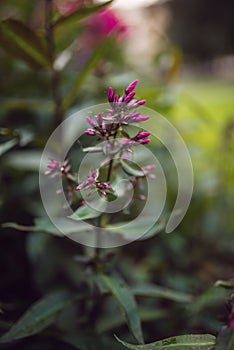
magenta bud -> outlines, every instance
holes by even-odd
[[[54,164],[49,163],[47,166],[48,168],[53,169],[56,167]]]
[[[114,97],[114,102],[118,102],[119,101],[119,97],[117,93]]]
[[[138,141],[142,144],[146,144],[150,142],[150,139],[142,139]]]
[[[138,82],[138,80],[136,80],[134,81],[128,85],[128,86],[125,91],[125,92],[127,95],[131,92],[133,91],[136,86]]]
[[[149,164],[151,165],[147,165],[143,167],[143,169],[149,171],[155,169],[157,167],[156,164]]]
[[[150,132],[144,131],[145,132],[141,132],[136,135],[135,138],[136,139],[140,140],[141,139],[148,137],[150,134]]]
[[[103,182],[102,184],[104,188],[108,189],[112,189],[112,188],[107,182]]]
[[[96,133],[96,131],[92,129],[88,129],[84,132],[88,135],[95,135]]]
[[[96,119],[99,125],[102,125],[103,117],[102,119],[102,115],[100,112],[96,117]]]
[[[102,195],[106,196],[106,192],[102,189],[99,189],[99,191]]]
[[[145,200],[146,199],[145,195],[141,194],[139,194],[138,197],[139,200]]]
[[[95,177],[97,176],[97,171],[96,170],[92,170],[91,172],[90,170],[90,176]]]
[[[131,101],[134,97],[135,96],[135,92],[131,92],[125,97],[124,101],[127,102]]]
[[[133,121],[140,116],[140,113],[139,112],[135,112],[130,114],[129,114],[123,117],[123,120],[126,121]]]
[[[74,189],[77,190],[81,190],[83,186],[81,184],[79,185]]]
[[[114,100],[114,91],[112,87],[109,87],[108,92],[108,98],[109,102],[113,102]]]
[[[135,102],[137,103],[136,104],[139,106],[144,105],[146,102],[146,100],[139,100]]]
[[[149,116],[140,116],[136,117],[135,121],[138,122],[140,122],[145,121],[149,119]]]
[[[95,179],[93,176],[89,176],[91,177],[88,177],[87,181],[88,179],[88,182],[92,183],[96,180]]]
[[[96,127],[97,126],[95,122],[92,118],[88,117],[86,119],[89,124],[94,127]]]

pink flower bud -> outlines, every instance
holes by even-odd
[[[145,131],[143,132],[138,133],[135,137],[135,139],[139,140],[147,137],[150,135],[150,132]]]
[[[119,101],[119,97],[117,93],[114,97],[114,102],[118,102]]]
[[[106,193],[104,189],[98,188],[98,190],[102,195],[106,196]]]
[[[92,183],[96,180],[95,179],[93,176],[89,176],[91,177],[88,177],[87,181],[88,179],[88,182]]]
[[[108,98],[109,102],[113,102],[114,100],[114,91],[112,87],[109,87],[108,92]]]
[[[97,171],[96,170],[92,170],[91,172],[90,170],[90,176],[94,177],[94,179],[97,175]]]
[[[104,188],[108,189],[112,189],[112,188],[107,182],[103,182],[102,184]]]
[[[125,91],[126,94],[128,94],[133,91],[136,86],[138,82],[138,80],[136,80],[134,81],[128,85],[128,86]]]
[[[145,121],[149,119],[149,116],[140,116],[136,117],[136,120],[134,121],[139,122]]]
[[[134,121],[138,116],[139,118],[140,114],[139,112],[136,112],[129,114],[123,117],[123,121],[129,122],[127,121]]]
[[[88,135],[95,135],[96,133],[96,131],[92,129],[88,129],[84,132]]]
[[[151,165],[147,165],[143,167],[143,169],[149,171],[155,169],[157,167],[156,164],[149,164]]]
[[[141,194],[139,194],[138,197],[139,200],[145,200],[146,199],[145,195]]]
[[[96,119],[99,125],[102,125],[103,117],[102,119],[102,115],[100,112],[96,117]]]
[[[138,141],[140,142],[138,143],[145,144],[146,144],[150,142],[150,139],[142,139]]]
[[[131,92],[125,97],[124,101],[127,102],[131,101],[135,95],[135,92]]]
[[[136,101],[136,103],[138,106],[143,105],[146,103],[146,100],[138,100],[140,101]]]
[[[86,119],[91,126],[96,127],[97,126],[95,122],[96,121],[92,121],[94,120],[89,117],[86,118]]]

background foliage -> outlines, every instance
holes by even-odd
[[[234,165],[233,160],[234,142],[233,97],[234,89],[232,79],[206,74],[187,77],[177,77],[180,66],[161,72],[159,61],[152,67],[153,74],[149,75],[133,70],[125,58],[122,43],[118,36],[123,24],[109,32],[100,31],[97,45],[90,39],[91,23],[95,22],[96,5],[86,0],[73,14],[63,13],[48,0],[45,17],[44,1],[2,1],[0,33],[1,108],[0,151],[1,172],[0,217],[2,223],[13,222],[23,226],[20,231],[2,224],[0,239],[1,244],[0,267],[0,326],[2,347],[14,349],[107,349],[124,349],[123,345],[114,338],[113,333],[130,343],[141,342],[143,333],[146,343],[174,336],[193,333],[217,335],[223,325],[230,325],[231,305],[226,311],[225,306],[233,289],[232,282],[223,289],[222,283],[214,284],[218,280],[230,280],[233,276],[234,249],[233,240],[233,187]],[[41,203],[38,186],[38,169],[41,152],[50,134],[63,118],[71,114],[72,110],[104,101],[108,85],[122,90],[126,83],[139,77],[141,81],[138,90],[138,98],[147,98],[147,106],[164,114],[178,129],[185,140],[191,154],[195,176],[194,195],[186,217],[174,233],[167,235],[162,231],[158,236],[115,249],[100,252],[103,269],[92,259],[93,251],[64,238],[48,223]],[[174,45],[180,43],[183,50],[194,58],[230,52],[233,48],[227,36],[221,34],[227,29],[222,23],[231,11],[227,11],[212,23],[221,36],[227,38],[227,50],[222,50],[222,42],[217,41],[211,50],[206,34],[203,30],[198,45],[192,33],[189,39],[180,38]],[[169,183],[168,188],[167,209],[172,208],[175,197],[175,171],[168,156],[155,144],[156,153],[163,162]],[[233,334],[228,327],[220,333],[215,349],[232,349]],[[198,15],[206,13],[199,2],[191,1]],[[176,63],[175,50],[168,46],[167,53]],[[217,5],[207,3],[206,11],[215,10]],[[178,1],[172,1],[175,11],[179,10]],[[163,348],[161,344],[156,344],[154,349]],[[197,51],[202,41],[203,50]],[[59,70],[54,68],[54,62],[59,66]],[[177,22],[177,28],[185,18]],[[161,76],[156,82],[155,75]]]

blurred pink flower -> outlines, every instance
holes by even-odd
[[[97,12],[88,18],[87,21],[88,30],[96,36],[100,36],[101,37],[109,35],[114,31],[118,31],[118,35],[122,35],[126,33],[126,29],[127,29],[125,25],[115,13],[114,11],[108,8],[106,8]]]
[[[108,8],[100,10],[95,13],[87,18],[86,23],[86,27],[88,32],[96,37],[102,37],[111,34],[114,30],[118,31],[118,34],[121,35],[126,33],[126,26],[115,13],[114,11]],[[61,14],[66,16],[77,10],[80,6],[85,5],[85,0],[56,0],[55,5]]]
[[[73,0],[56,0],[55,3],[55,5],[59,12],[63,15],[68,15],[70,14],[79,8],[84,2],[85,1]]]

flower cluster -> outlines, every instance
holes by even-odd
[[[71,167],[68,160],[65,160],[63,163],[58,161],[54,159],[50,159],[48,165],[47,164],[48,169],[45,173],[45,175],[50,175],[52,178],[63,175],[67,176],[68,175],[71,168]]]
[[[115,137],[117,132],[120,127],[133,123],[137,123],[145,121],[149,119],[149,116],[145,115],[140,115],[140,112],[136,111],[131,111],[145,104],[147,100],[138,100],[134,99],[135,95],[135,91],[133,91],[137,84],[139,80],[135,80],[126,88],[122,96],[115,93],[111,86],[108,90],[108,100],[110,104],[111,108],[106,117],[105,117],[100,113],[95,117],[96,121],[89,117],[86,118],[91,127],[86,130],[86,134],[91,135],[95,135],[103,139],[109,140],[113,136]],[[150,141],[143,140],[146,136],[150,136],[143,133],[139,133],[133,141],[138,141],[143,144]]]
[[[95,117],[96,121],[89,117],[86,118],[87,122],[93,127],[87,129],[86,132],[87,135],[95,135],[105,139],[109,139],[112,135],[113,137],[116,130],[115,129],[115,123],[110,121],[110,119],[105,122],[103,117],[101,113],[100,113]]]
[[[108,100],[110,104],[114,111],[119,112],[117,111],[122,110],[123,105],[125,110],[128,110],[133,109],[145,104],[147,100],[135,100],[134,98],[136,93],[133,91],[136,86],[139,80],[135,80],[130,84],[128,86],[125,90],[122,96],[118,96],[120,95],[114,93],[113,87],[109,87],[108,92]]]
[[[141,115],[137,108],[145,104],[146,100],[139,100],[135,99],[135,88],[139,80],[135,80],[128,85],[121,96],[115,93],[111,86],[108,90],[108,99],[111,109],[107,109],[105,113],[99,113],[92,119],[89,115],[86,119],[90,127],[84,132],[88,135],[95,136],[104,141],[98,151],[102,152],[107,157],[101,166],[107,167],[107,177],[104,182],[99,180],[99,169],[91,170],[86,180],[77,185],[75,177],[70,172],[71,167],[66,159],[64,163],[51,159],[48,165],[47,175],[56,176],[61,175],[67,180],[69,188],[70,195],[73,195],[75,191],[85,190],[96,191],[101,195],[106,197],[108,194],[113,195],[114,190],[111,184],[112,180],[116,179],[117,169],[120,168],[129,176],[137,191],[141,190],[141,184],[144,177],[153,178],[155,177],[152,171],[157,167],[153,164],[142,167],[138,167],[137,171],[131,168],[131,160],[133,152],[133,147],[140,145],[144,145],[149,143],[150,132],[141,130],[134,136],[129,135],[125,128],[128,124],[138,123],[149,119],[149,115]],[[144,195],[140,193],[138,198],[143,199]],[[92,153],[92,147],[88,149]]]
[[[99,174],[98,170],[93,170],[95,171],[90,171],[89,176],[86,181],[83,182],[79,184],[76,188],[76,190],[87,189],[97,189],[97,191],[101,194],[105,196],[107,195],[107,190],[112,190],[113,192],[113,188],[106,182],[102,182],[98,181],[98,178]]]
[[[113,155],[119,155],[119,159],[130,160],[132,152],[132,147],[139,144],[143,145],[150,142],[149,135],[150,137],[150,132],[146,131],[140,131],[133,137],[131,137],[123,130],[125,126],[134,123],[138,123],[149,119],[149,115],[141,115],[136,109],[145,104],[146,100],[139,100],[135,99],[135,92],[134,90],[139,80],[135,80],[128,85],[121,96],[115,93],[111,86],[108,90],[108,100],[111,108],[106,115],[100,113],[96,115],[94,119],[88,116],[86,119],[90,126],[86,131],[86,135],[96,136],[100,139],[106,141],[103,145],[103,152],[107,157],[107,161],[112,167],[113,159],[112,161]],[[106,182],[100,183],[98,180],[98,172],[92,171],[88,179],[76,187],[76,190],[85,189],[96,188],[100,194],[106,195],[105,189],[112,188],[108,183],[110,179],[109,177]],[[157,166],[153,165],[149,165],[142,168],[139,178],[146,177],[153,178],[152,170]],[[140,183],[138,181],[134,183]]]

